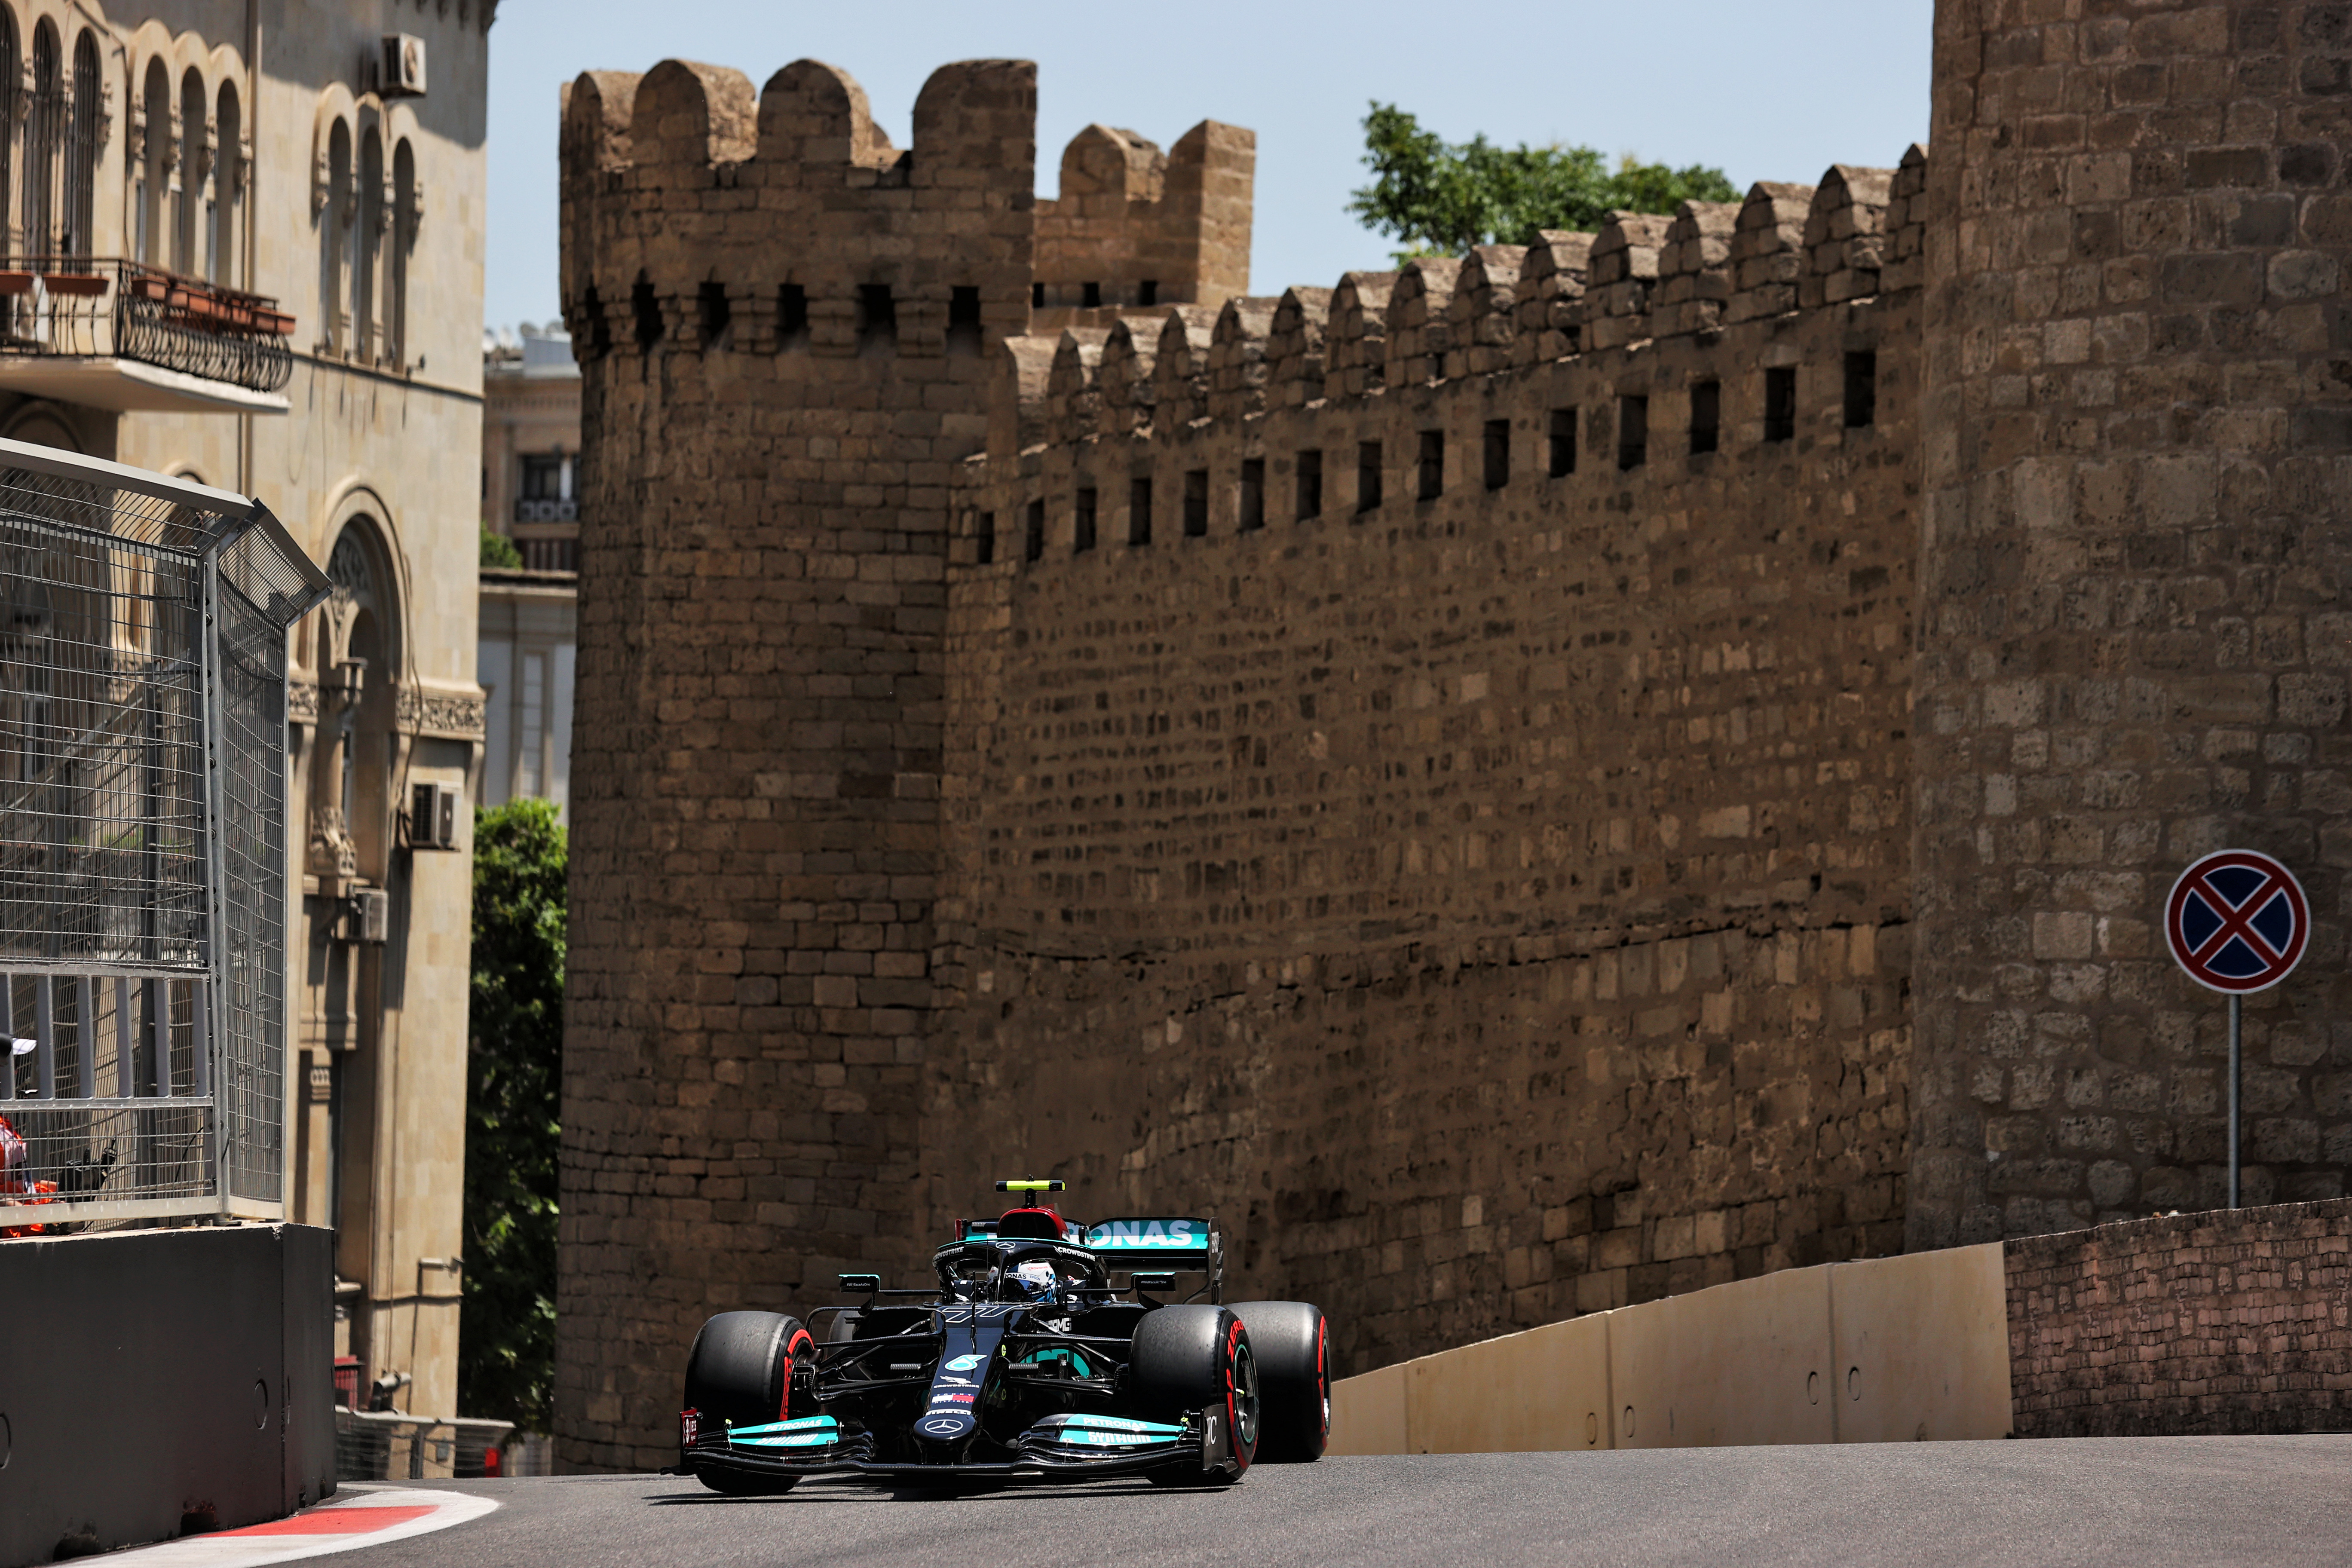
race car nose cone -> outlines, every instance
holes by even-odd
[[[976,1427],[976,1420],[969,1406],[936,1404],[914,1425],[917,1435],[926,1440],[938,1443],[954,1443],[970,1436]]]

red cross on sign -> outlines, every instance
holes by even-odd
[[[2189,867],[2175,883],[2166,904],[2165,937],[2174,958],[2194,981],[2210,989],[2235,995],[2263,991],[2284,979],[2303,956],[2310,931],[2310,912],[2304,890],[2285,866],[2259,851],[2224,850],[2207,855]]]

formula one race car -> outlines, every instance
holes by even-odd
[[[841,1275],[841,1289],[858,1304],[816,1308],[803,1322],[772,1311],[729,1311],[708,1320],[688,1355],[680,1426],[680,1468],[715,1490],[741,1496],[782,1492],[809,1475],[840,1472],[919,1483],[1143,1475],[1159,1485],[1220,1485],[1238,1479],[1254,1460],[1312,1462],[1325,1451],[1329,1418],[1328,1333],[1315,1305],[1278,1301],[1221,1305],[1223,1240],[1213,1221],[1194,1217],[1118,1218],[1086,1226],[1063,1219],[1045,1194],[1063,1190],[1062,1181],[999,1182],[997,1191],[1032,1195],[994,1221],[957,1221],[955,1239],[935,1250],[936,1289],[884,1289],[877,1274]],[[1162,1304],[1181,1273],[1205,1279],[1185,1301]]]

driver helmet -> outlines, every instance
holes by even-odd
[[[1043,1259],[1034,1259],[1018,1264],[1015,1270],[1016,1277],[1032,1298],[1040,1299],[1052,1295],[1058,1289],[1059,1279],[1053,1262]]]

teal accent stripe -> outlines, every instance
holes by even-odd
[[[780,1433],[806,1432],[818,1429],[831,1430],[838,1428],[839,1421],[829,1415],[818,1415],[764,1425],[735,1426],[728,1428],[730,1437],[744,1437]]]
[[[1146,1422],[1126,1418],[1080,1414],[1047,1417],[1040,1426],[1064,1428],[1079,1427],[1099,1431],[1129,1433],[1154,1436],[1180,1436],[1185,1429],[1181,1426]]]
[[[730,1435],[730,1446],[779,1448],[833,1447],[837,1441],[837,1436],[830,1431],[794,1435],[747,1437]]]

